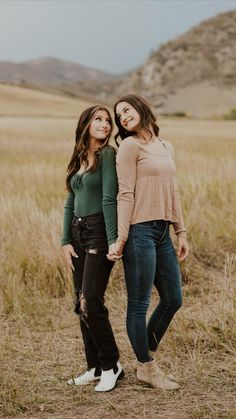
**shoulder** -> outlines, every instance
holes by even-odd
[[[118,154],[122,149],[122,151],[125,150],[131,152],[137,152],[135,151],[139,150],[139,144],[138,140],[134,137],[132,136],[128,136],[130,137],[125,138],[120,145],[118,150]]]
[[[174,148],[172,144],[169,141],[162,139],[159,140],[163,143],[164,146],[171,155],[174,156]]]
[[[139,144],[139,143],[138,139],[134,136],[131,136],[127,137],[123,140],[122,141],[120,145],[121,148],[122,146],[130,144],[130,145],[134,145],[138,146]]]
[[[105,157],[115,158],[116,153],[116,149],[112,146],[110,145],[106,145],[108,146],[103,147],[100,154],[101,154],[102,159],[107,158]]]
[[[159,140],[163,143],[165,147],[170,148],[174,149],[173,148],[173,147],[171,143],[165,139],[160,138]]]
[[[110,168],[115,167],[116,163],[116,152],[115,148],[109,145],[108,145],[103,148],[102,149],[99,156],[101,166],[104,168]]]

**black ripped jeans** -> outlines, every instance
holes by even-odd
[[[119,353],[108,317],[108,311],[104,304],[104,296],[110,275],[114,262],[109,261],[106,256],[108,252],[108,246],[105,228],[103,213],[99,213],[83,217],[74,216],[72,223],[72,245],[79,258],[73,257],[73,262],[75,269],[73,273],[75,293],[76,293],[75,311],[80,317],[80,324],[83,338],[88,369],[94,368],[101,368],[104,370],[109,370],[115,366],[119,358]],[[84,297],[83,304],[83,311],[81,308],[81,297]]]

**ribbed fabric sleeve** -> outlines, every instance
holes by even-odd
[[[126,241],[128,237],[129,227],[130,226],[134,208],[135,197],[135,193],[137,170],[137,161],[139,152],[139,148],[137,143],[128,138],[123,140],[119,148],[116,159],[116,167],[118,179],[119,189],[118,198],[117,196],[118,204],[118,236],[119,240]]]
[[[118,236],[119,240],[126,241],[128,237],[129,225],[130,227],[134,207],[135,199],[136,176],[137,174],[137,160],[139,153],[139,148],[137,143],[128,139],[122,140],[122,142],[118,150],[116,161],[119,188],[118,199]]]
[[[130,225],[151,220],[163,220],[170,221],[173,225],[175,233],[178,237],[185,237],[186,235],[178,191],[175,178],[175,172],[174,151],[172,146],[166,141],[160,140],[156,138],[148,142],[143,141],[135,137],[127,137],[120,145],[117,155],[117,170],[119,187],[118,200],[118,240],[127,241]]]
[[[61,245],[63,246],[71,243],[71,223],[73,218],[74,212],[74,202],[75,196],[73,192],[69,191],[66,198],[64,208],[63,228],[63,235],[61,241]]]
[[[116,170],[116,161],[115,150],[110,147],[103,150],[102,153],[101,169],[102,177],[102,205],[106,228],[106,232],[108,240],[109,245],[116,242],[117,234],[117,200],[118,186]]]
[[[179,192],[177,184],[175,184],[176,200],[177,204],[178,220],[177,222],[172,222],[175,234],[179,237],[186,238],[186,232],[183,219],[182,209],[180,201]],[[162,140],[166,146],[170,153],[175,164],[175,154],[173,146],[168,142]]]

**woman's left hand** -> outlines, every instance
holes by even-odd
[[[116,262],[114,261],[120,260],[122,256],[118,255],[117,252],[116,243],[112,243],[114,244],[109,245],[109,248],[107,256],[108,260]]]
[[[123,250],[126,242],[121,240],[117,240],[115,245],[116,247],[116,252],[121,258],[123,255]]]
[[[180,262],[186,259],[189,253],[189,246],[186,238],[178,238],[178,244],[177,257],[179,262]]]
[[[109,253],[107,256],[108,259],[112,261],[116,261],[121,259],[123,255],[123,249],[125,245],[125,241],[117,240],[116,243],[113,244],[109,246]]]

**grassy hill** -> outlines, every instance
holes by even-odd
[[[89,105],[89,103],[80,99],[69,98],[61,95],[38,91],[33,89],[4,84],[0,84],[0,93],[1,101],[0,116],[9,116],[40,117],[65,117],[63,118],[77,117],[83,109]]]

